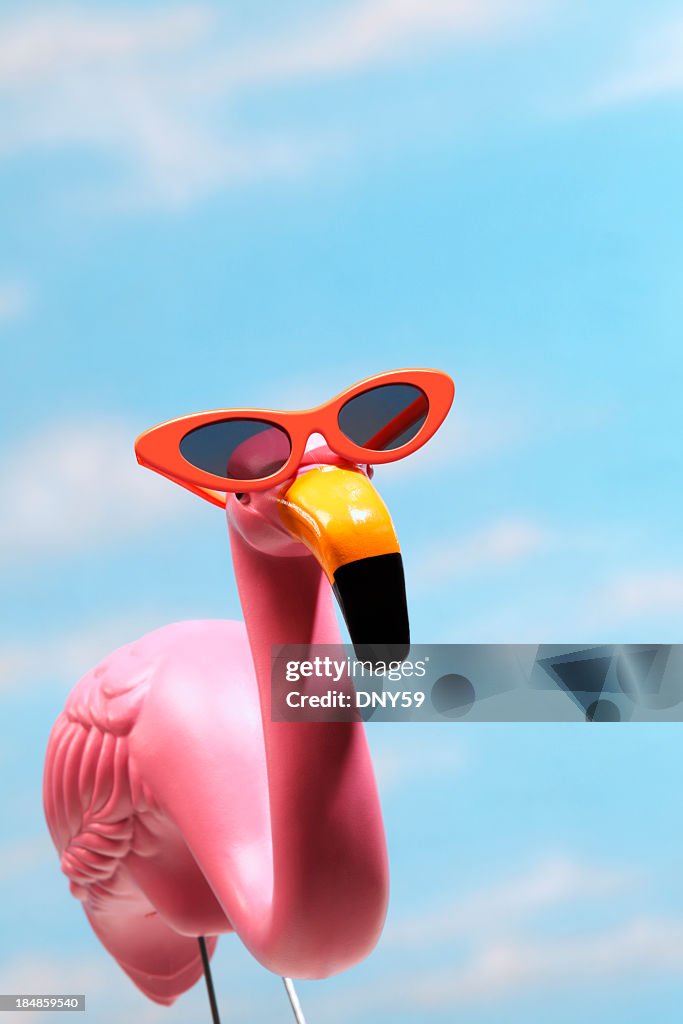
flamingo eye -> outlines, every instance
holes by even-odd
[[[236,492],[235,496],[238,501],[243,504],[248,504],[250,501],[250,495],[245,492]]]

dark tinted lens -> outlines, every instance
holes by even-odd
[[[425,421],[428,411],[428,400],[420,388],[407,384],[388,384],[378,386],[351,399],[341,408],[338,419],[340,429],[355,444],[372,451],[385,451],[399,448],[414,438]]]
[[[232,419],[212,423],[196,428],[185,436],[180,443],[180,454],[196,468],[218,476],[242,480],[256,480],[270,476],[283,467],[290,455],[291,445],[288,434],[281,428],[265,421],[249,419]]]

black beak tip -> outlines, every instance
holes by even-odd
[[[409,642],[405,643],[376,643],[372,644],[362,643],[354,643],[353,646],[356,657],[359,661],[370,662],[375,666],[379,663],[402,662],[407,658],[410,648]]]
[[[357,658],[363,661],[380,662],[403,661],[410,651],[410,636],[402,558],[398,552],[359,559],[339,567],[335,573],[333,588],[343,614]]]

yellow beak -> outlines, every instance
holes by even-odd
[[[311,469],[301,474],[279,500],[280,515],[289,532],[303,543],[315,556],[332,584],[338,567],[363,558],[401,552],[393,524],[386,506],[365,474],[333,466],[325,466]]]
[[[356,651],[376,659],[386,653],[388,660],[406,658],[409,646],[409,631],[402,560],[397,536],[387,508],[368,478],[363,472],[331,466],[314,467],[302,473],[278,499],[280,516],[288,531],[311,551],[332,585],[342,610]]]

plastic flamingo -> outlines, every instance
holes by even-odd
[[[289,426],[286,458],[276,458],[281,440],[273,413],[268,430],[256,430],[254,413],[241,413],[254,428],[221,454],[223,479],[203,465],[179,472],[171,457],[155,458],[153,444],[163,450],[180,420],[154,429],[138,441],[138,459],[226,508],[232,557],[246,623],[214,620],[177,623],[155,631],[111,654],[77,683],[53,729],[48,746],[44,784],[45,812],[61,865],[97,936],[134,982],[151,1000],[168,1005],[202,976],[202,953],[212,954],[219,934],[234,930],[261,965],[283,976],[319,978],[349,967],[371,951],[382,929],[387,902],[388,876],[383,824],[362,722],[275,722],[270,719],[272,644],[340,643],[330,581],[343,609],[354,644],[387,639],[407,652],[408,628],[399,546],[388,512],[370,482],[367,467],[331,430],[305,438],[297,451],[296,430]],[[391,461],[424,442],[439,426],[453,397],[449,394],[400,419],[400,442],[378,449],[372,461]],[[318,409],[310,426],[326,426]]]

